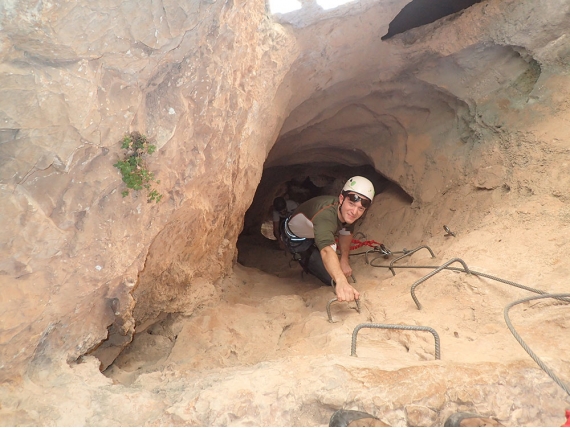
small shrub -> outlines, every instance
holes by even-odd
[[[113,165],[121,172],[123,182],[127,185],[127,189],[122,192],[122,196],[125,197],[129,194],[129,189],[137,191],[144,189],[147,191],[147,203],[154,201],[157,203],[161,200],[162,196],[157,190],[152,188],[153,183],[159,184],[160,181],[154,179],[154,173],[148,170],[145,161],[145,155],[151,155],[156,150],[156,146],[150,144],[145,136],[137,132],[133,132],[126,135],[121,141],[121,148],[125,150],[125,154],[124,158]]]

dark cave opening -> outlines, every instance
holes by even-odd
[[[348,178],[355,175],[361,175],[370,179],[374,185],[377,194],[381,193],[391,182],[375,170],[371,165],[351,166],[334,163],[311,163],[299,165],[277,166],[265,169],[251,205],[245,215],[242,235],[259,234],[263,223],[271,218],[273,199],[278,196],[293,200],[299,204],[313,197],[323,195],[339,195],[342,187]]]
[[[272,227],[273,199],[278,196],[293,200],[299,204],[316,196],[325,195],[337,196],[348,178],[357,175],[365,176],[373,182],[377,196],[394,183],[381,174],[371,165],[350,166],[343,164],[330,162],[314,163],[270,167],[265,169],[251,205],[244,217],[244,227],[237,241],[238,255],[238,263],[247,266],[261,269],[269,273],[275,273],[271,266],[258,264],[256,260],[247,253],[253,246],[262,247],[269,251],[279,251],[278,244],[274,239]]]
[[[403,33],[411,29],[432,23],[442,18],[459,12],[481,1],[482,0],[413,0],[403,8],[390,23],[388,33],[380,39],[386,40],[398,34]]]

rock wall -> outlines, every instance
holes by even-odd
[[[196,307],[217,301],[217,281],[229,272],[236,257],[235,243],[264,167],[310,161],[324,146],[341,161],[347,148],[359,150],[381,174],[398,183],[418,204],[429,204],[452,188],[474,181],[479,189],[492,189],[504,184],[524,192],[549,192],[562,198],[567,194],[567,173],[550,173],[545,182],[540,173],[541,157],[566,153],[566,134],[530,128],[566,103],[569,51],[566,33],[570,7],[565,0],[482,1],[462,13],[381,41],[392,19],[408,2],[404,0],[355,2],[357,7],[341,9],[328,19],[309,16],[305,22],[277,23],[268,15],[263,1],[124,1],[53,3],[46,1],[16,0],[0,5],[0,190],[1,194],[0,267],[2,329],[0,333],[0,381],[16,380],[26,371],[37,380],[48,375],[50,364],[93,352],[106,367],[135,332],[169,311],[190,314]],[[165,197],[158,203],[148,204],[144,193],[121,197],[124,185],[114,165],[121,154],[119,139],[130,130],[146,133],[159,149],[147,162],[160,181],[158,189]],[[356,122],[363,138],[354,144],[348,131]],[[536,173],[531,178],[524,166],[533,164]],[[532,143],[541,134],[540,152]]]
[[[297,52],[292,35],[268,19],[263,2],[183,1],[124,1],[55,3],[20,0],[1,5],[0,112],[1,207],[0,265],[2,329],[0,340],[1,380],[17,379],[31,361],[29,372],[40,376],[53,361],[74,359],[90,351],[106,338],[116,347],[129,342],[135,327],[135,295],[137,323],[165,311],[187,311],[215,296],[214,281],[228,272],[235,257],[235,244],[243,216],[259,180],[265,155],[283,119],[281,103],[275,92]],[[119,140],[131,130],[146,134],[159,150],[148,159],[149,169],[155,172],[163,198],[159,203],[147,203],[144,192],[123,198],[121,177],[113,165],[122,153]],[[98,351],[105,365],[115,356],[103,347]]]
[[[268,166],[311,162],[326,147],[327,157],[348,158],[341,148],[367,153],[377,170],[398,184],[419,203],[429,203],[452,186],[468,182],[477,162],[500,169],[504,162],[494,151],[507,136],[515,134],[528,124],[528,117],[521,120],[520,110],[535,103],[550,105],[553,94],[545,83],[554,76],[567,73],[568,53],[564,47],[569,5],[564,1],[545,2],[506,1],[477,3],[464,12],[443,18],[431,24],[409,30],[384,42],[380,42],[401,3],[382,2],[360,14],[339,20],[324,20],[296,30],[303,48],[302,53],[292,66],[292,73],[305,76],[291,98],[291,112],[267,161]],[[536,110],[534,120],[544,120]]]

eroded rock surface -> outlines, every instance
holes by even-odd
[[[382,40],[392,20],[409,2],[360,0],[327,13],[313,5],[290,18],[270,16],[263,1],[127,1],[55,3],[18,0],[0,5],[0,220],[0,377],[2,381],[0,419],[6,425],[324,425],[339,407],[367,412],[392,425],[440,425],[456,410],[496,418],[504,425],[560,425],[569,396],[532,361],[503,325],[502,307],[529,293],[454,272],[425,285],[421,312],[410,302],[408,286],[427,272],[406,270],[394,277],[357,259],[358,285],[365,297],[363,314],[335,307],[339,324],[328,324],[323,308],[332,293],[309,277],[304,282],[271,243],[254,234],[236,248],[248,208],[252,225],[260,224],[280,186],[279,170],[291,166],[303,177],[319,162],[331,165],[318,173],[342,180],[341,166],[369,166],[395,185],[384,187],[359,230],[395,250],[428,244],[437,252],[437,261],[414,255],[412,261],[440,264],[460,256],[473,268],[548,292],[568,292],[565,231],[570,220],[567,127],[570,105],[568,21],[570,5],[564,0],[482,1],[454,15]],[[568,384],[567,305],[548,302],[519,308],[517,324],[539,354]],[[147,134],[159,150],[147,162],[160,181],[161,203],[149,205],[143,192],[122,198],[123,183],[114,165],[121,154],[119,139],[131,130]],[[363,321],[426,323],[442,331],[443,360],[434,362],[430,338],[408,333],[383,333],[363,341],[357,358],[347,355],[352,327]],[[259,187],[266,192],[254,198],[264,167],[275,172]],[[444,236],[442,225],[449,225],[457,236]]]

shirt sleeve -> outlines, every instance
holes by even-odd
[[[315,240],[315,244],[320,251],[327,246],[336,246],[335,234],[337,230],[337,226],[336,211],[323,211],[316,216],[313,220],[313,224]]]

